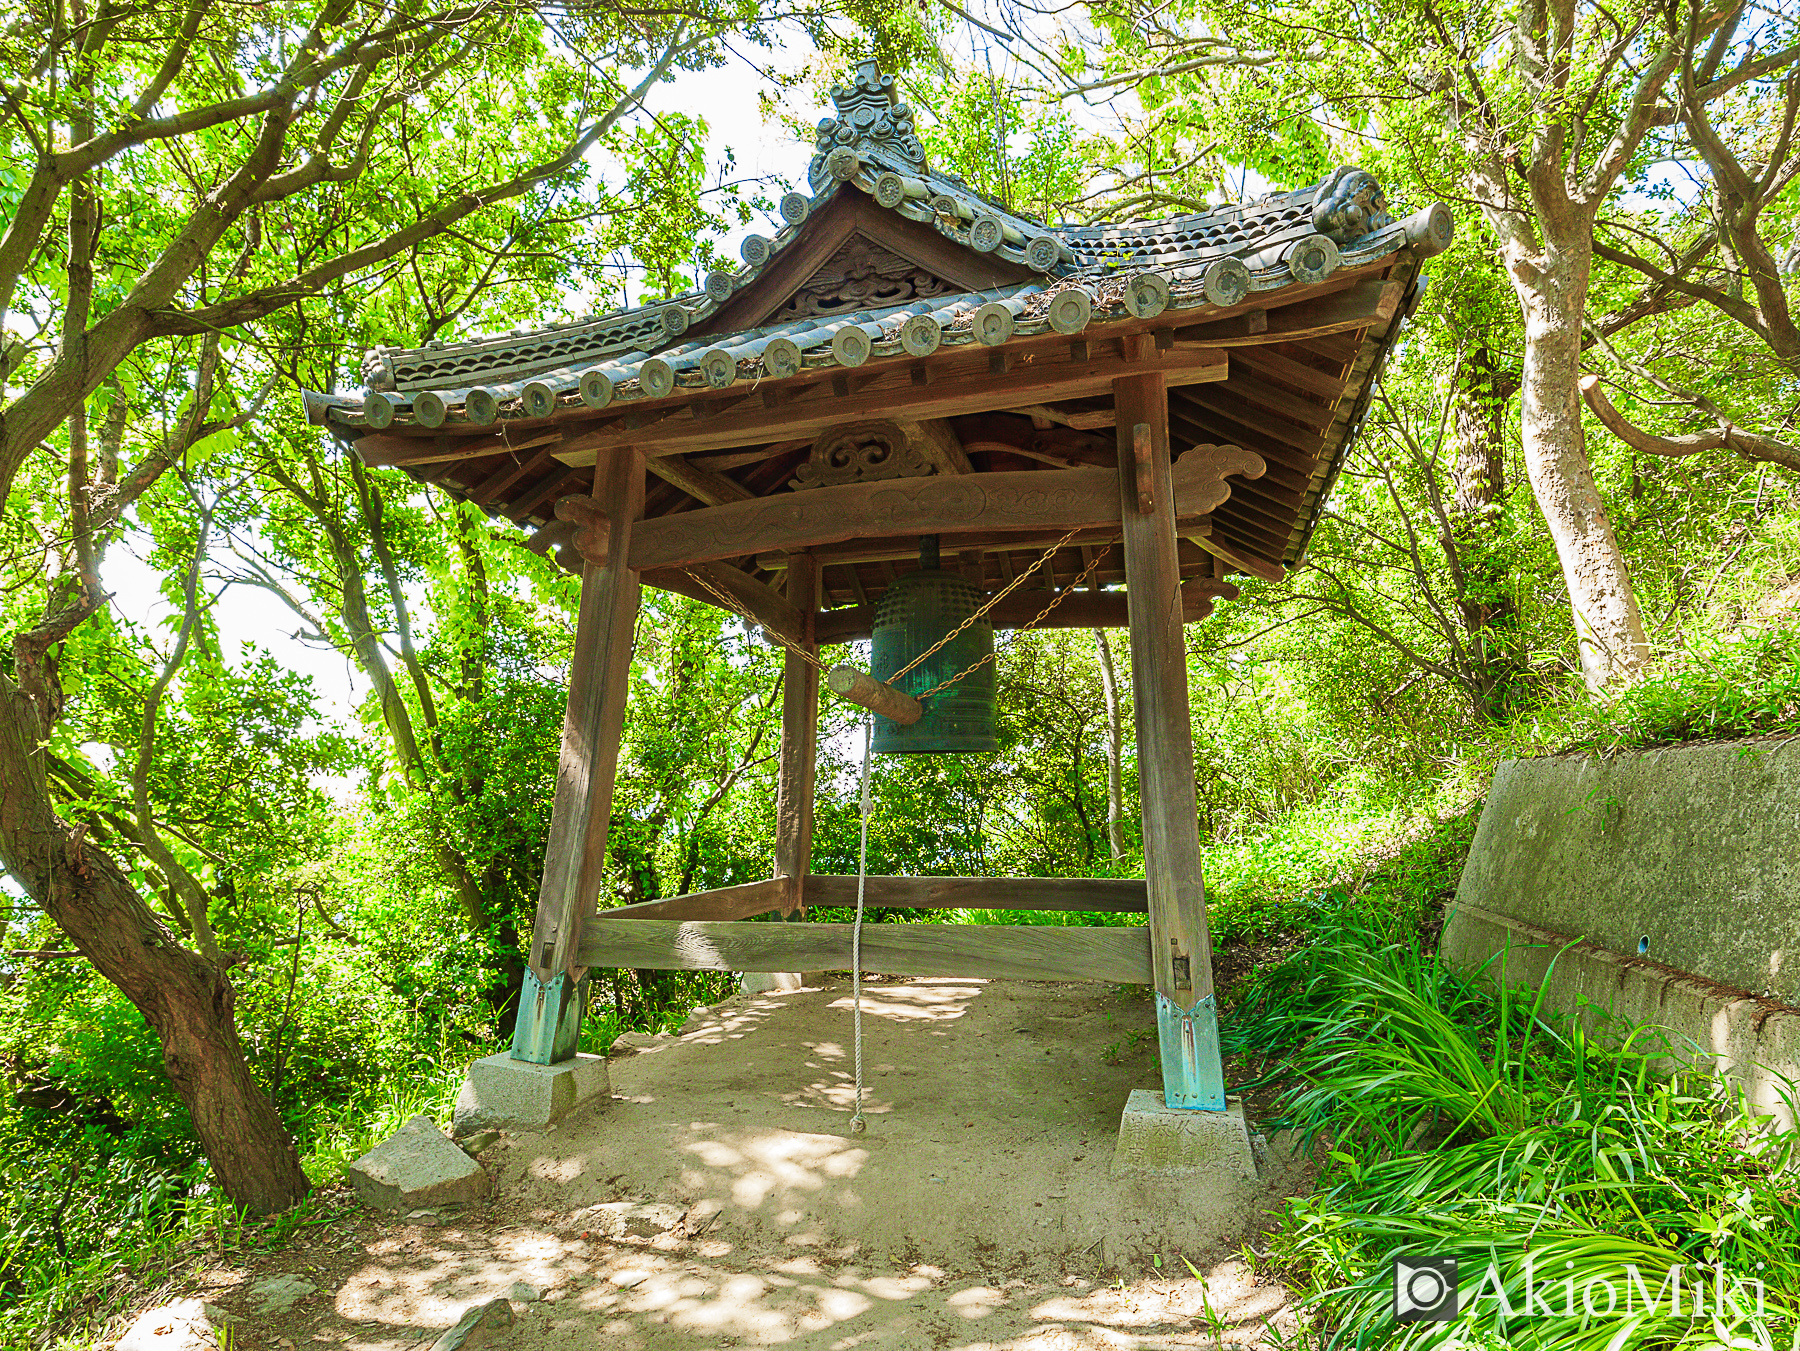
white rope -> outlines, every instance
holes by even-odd
[[[872,736],[872,716],[865,716],[865,741],[862,760],[860,799],[860,831],[856,910],[853,928],[853,1001],[855,1105],[849,1128],[852,1134],[861,1136],[867,1128],[863,1113],[864,1080],[863,1071],[863,1042],[860,998],[861,992],[861,941],[865,901],[868,828],[870,809],[870,751]]]

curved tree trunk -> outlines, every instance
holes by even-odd
[[[269,1098],[250,1074],[235,1028],[233,988],[226,972],[180,944],[138,894],[115,862],[54,811],[41,747],[42,725],[36,706],[10,679],[0,674],[0,861],[102,974],[124,992],[161,1038],[165,1071],[190,1113],[198,1138],[227,1197],[256,1215],[288,1209],[310,1189],[291,1137]]]
[[[1648,663],[1649,648],[1634,589],[1595,480],[1585,441],[1578,386],[1583,318],[1591,266],[1591,229],[1584,221],[1567,231],[1553,231],[1546,221],[1544,246],[1533,261],[1508,257],[1514,285],[1524,312],[1526,340],[1521,388],[1521,426],[1524,455],[1533,490],[1554,540],[1572,605],[1582,673],[1589,687],[1599,693],[1634,682]]]

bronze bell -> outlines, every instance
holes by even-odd
[[[897,680],[893,675],[968,619],[987,598],[979,587],[939,567],[937,538],[933,535],[921,541],[921,567],[894,580],[879,600],[872,632],[871,675],[915,698],[994,653],[994,628],[984,621],[972,623],[934,655]],[[996,750],[995,669],[990,661],[925,701],[923,718],[911,725],[900,725],[880,716],[875,718],[872,751],[884,754],[966,753]]]

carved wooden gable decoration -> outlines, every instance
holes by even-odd
[[[779,323],[809,317],[821,317],[904,304],[912,300],[959,294],[964,288],[857,232],[782,305],[769,316],[768,323]]]

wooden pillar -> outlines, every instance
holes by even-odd
[[[626,566],[634,526],[643,514],[645,467],[643,457],[633,448],[600,451],[592,495],[610,520],[607,563],[584,567],[567,706],[542,881],[512,1049],[513,1058],[545,1065],[573,1058],[578,1044],[586,970],[575,963],[583,925],[595,909],[601,879],[623,722],[640,588],[638,575]]]
[[[796,921],[805,919],[805,879],[809,872],[814,821],[819,682],[818,669],[789,649],[785,655],[777,805],[775,876],[788,882],[781,909],[782,919]],[[807,552],[788,555],[785,599],[800,612],[808,650],[816,655],[816,619],[820,571],[815,557]],[[771,973],[767,983],[777,989],[799,989],[805,984],[805,973]]]
[[[1116,417],[1145,866],[1165,1100],[1169,1107],[1224,1109],[1225,1105],[1201,864],[1172,484],[1167,395],[1161,373],[1120,378],[1113,382]]]
[[[805,914],[804,879],[809,871],[814,818],[819,682],[818,669],[790,649],[785,655],[777,810],[775,876],[793,880],[782,915]],[[817,654],[815,637],[819,576],[818,562],[812,554],[800,553],[788,556],[786,598],[802,615],[808,651]]]

